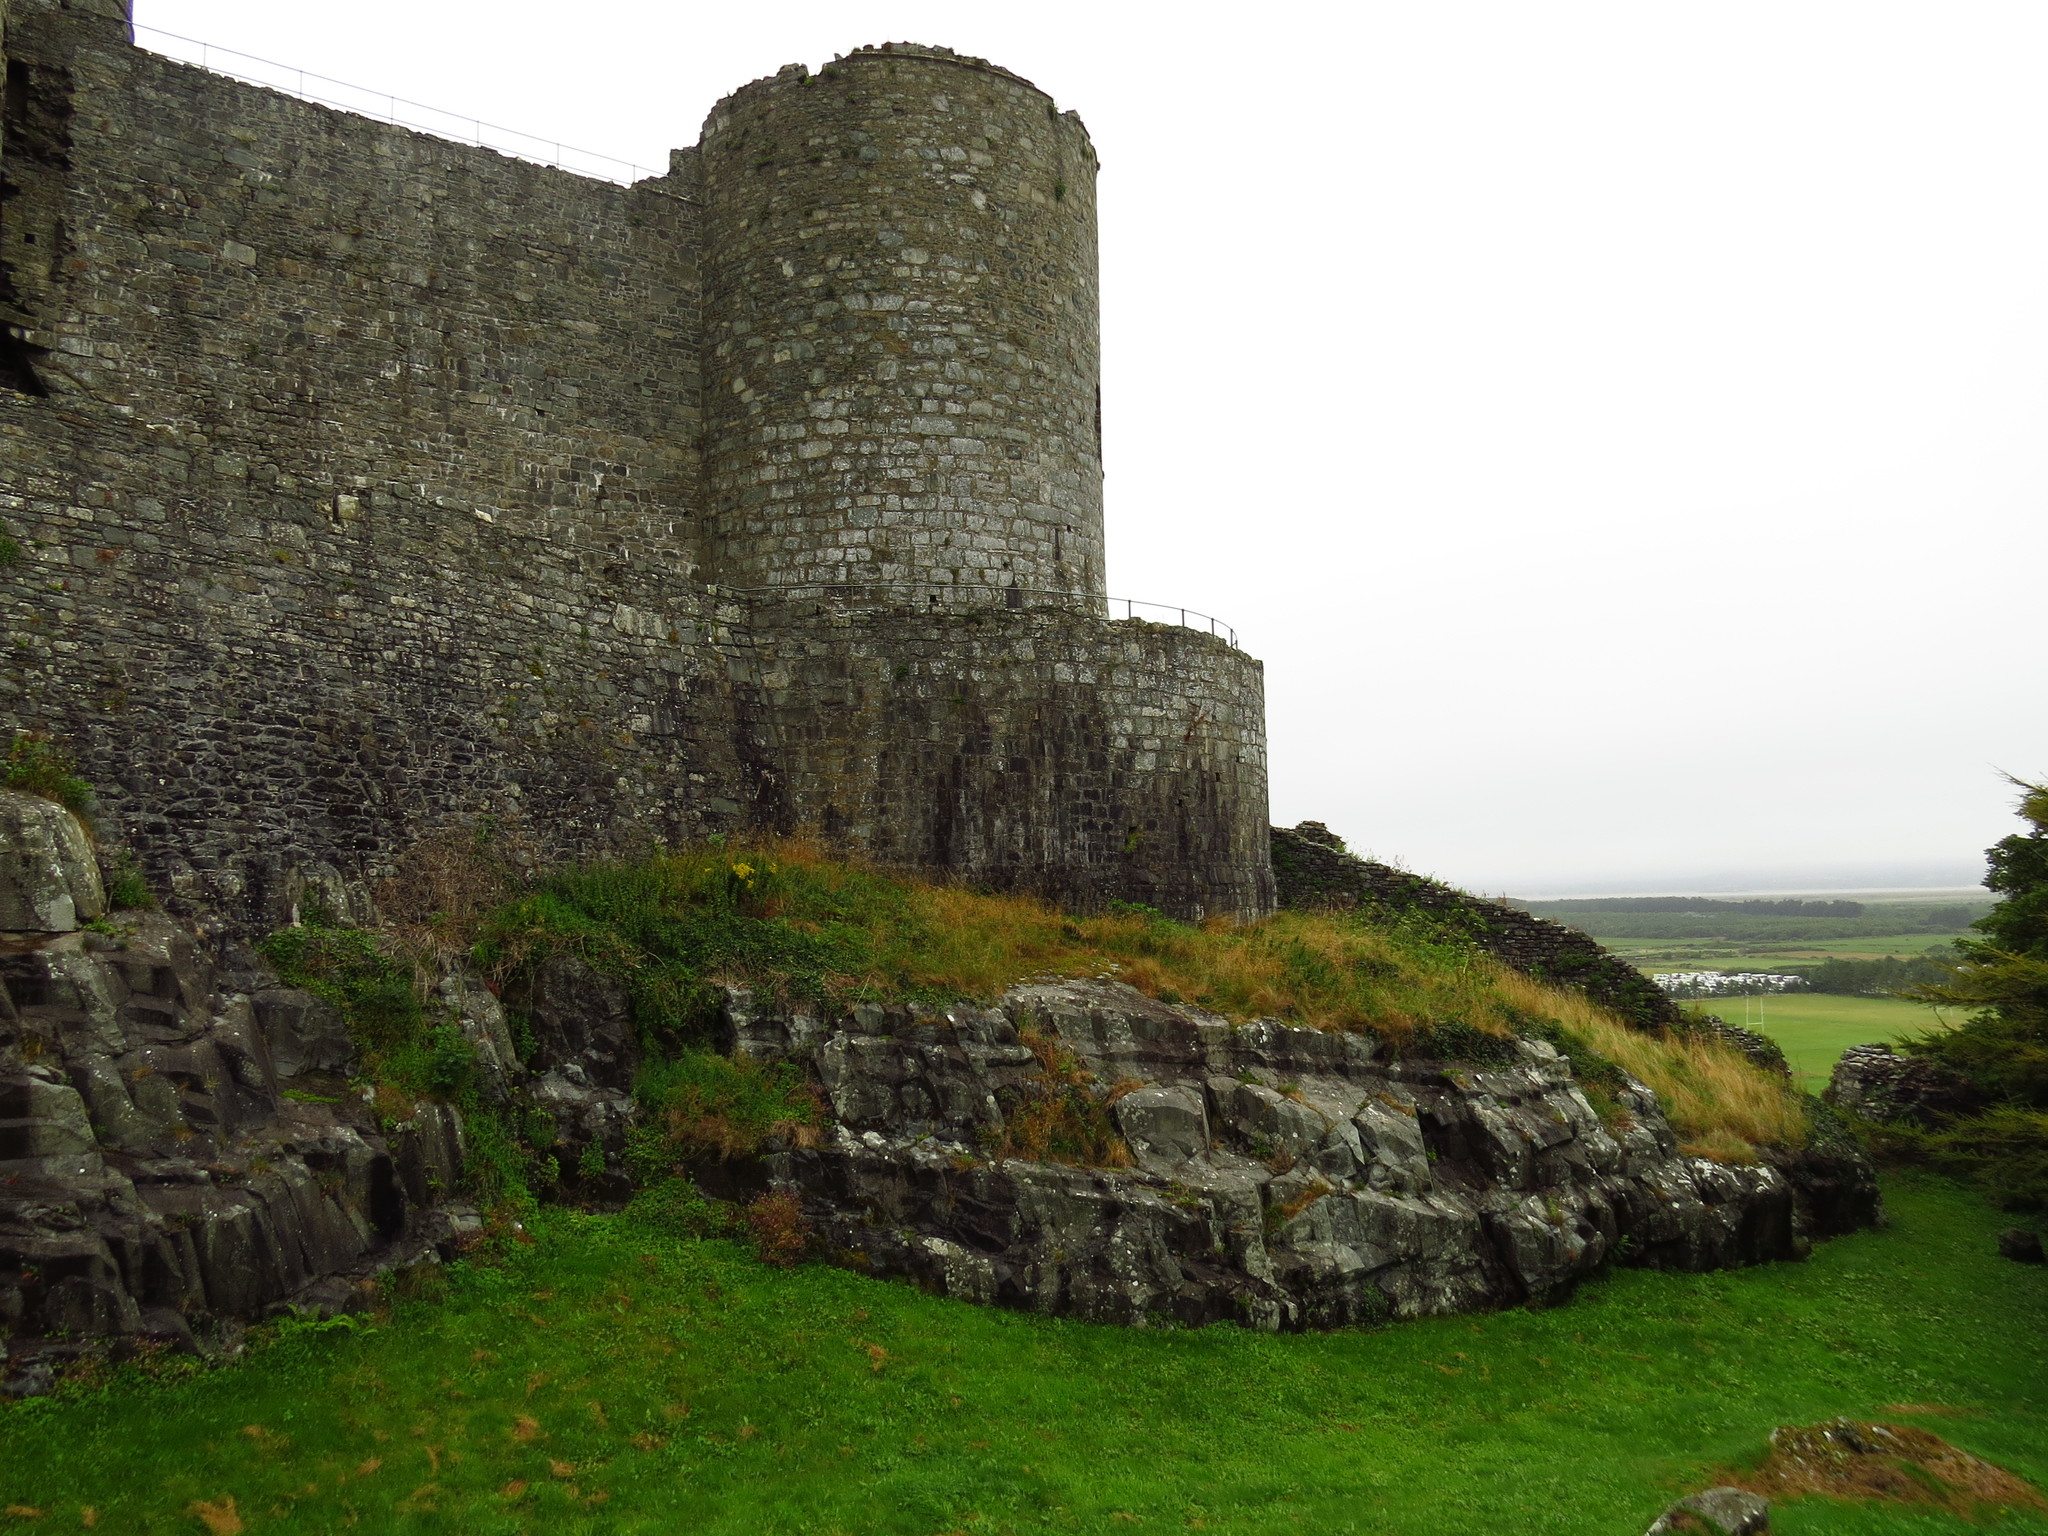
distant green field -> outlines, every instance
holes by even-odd
[[[1952,941],[1946,936],[1913,933],[1891,936],[1763,945],[1714,940],[1688,941],[1644,941],[1594,936],[1614,953],[1650,972],[1686,969],[1772,969],[1774,964],[1787,961],[1838,958],[1870,959],[1891,956],[1908,957],[1921,955],[1931,948],[1943,948]]]
[[[1895,999],[1808,993],[1705,999],[1691,1006],[1766,1034],[1783,1048],[1801,1085],[1816,1094],[1825,1086],[1837,1059],[1849,1046],[1878,1041],[1889,1042],[1943,1026],[1944,1015],[1931,1008]],[[1952,1009],[1945,1015],[1950,1022],[1961,1021]]]
[[[1588,1284],[1569,1305],[1322,1335],[1122,1329],[984,1309],[813,1263],[787,1274],[766,1269],[729,1243],[676,1241],[621,1218],[546,1209],[502,1266],[459,1266],[445,1302],[406,1304],[368,1330],[299,1333],[228,1367],[163,1387],[128,1383],[81,1399],[0,1406],[0,1524],[26,1532],[356,1532],[381,1536],[1006,1536],[1205,1531],[1210,1536],[1637,1536],[1667,1501],[1762,1453],[1773,1426],[1847,1417],[1920,1424],[2032,1481],[2048,1482],[2048,1272],[1998,1258],[1994,1233],[2011,1221],[1955,1185],[1907,1177],[1888,1183],[1893,1225],[1820,1244],[1810,1261],[1702,1275],[1617,1271]],[[2015,1511],[1987,1527],[1930,1506],[1850,1505],[1809,1497],[1772,1510],[1785,1536],[2048,1536],[2048,1514]]]

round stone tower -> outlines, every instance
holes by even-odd
[[[941,589],[1023,588],[1012,603],[1035,607],[1034,592],[1098,596],[1103,592],[1095,154],[1081,122],[1024,79],[942,49],[897,44],[859,51],[812,73],[796,64],[721,101],[705,124],[700,161],[705,212],[706,478],[713,519],[713,579],[728,587],[786,589],[824,583],[916,588],[920,607]]]

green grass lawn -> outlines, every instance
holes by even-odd
[[[763,1268],[729,1243],[672,1240],[626,1219],[549,1210],[533,1224],[536,1241],[499,1266],[461,1266],[446,1301],[407,1303],[372,1331],[305,1334],[267,1345],[241,1364],[168,1385],[125,1383],[83,1398],[0,1408],[0,1496],[25,1530],[78,1529],[90,1505],[99,1531],[203,1533],[203,1501],[220,1529],[267,1531],[829,1533],[1157,1532],[1637,1535],[1666,1500],[1762,1449],[1771,1427],[1841,1415],[1918,1422],[2036,1482],[2048,1482],[2048,1273],[1994,1256],[1999,1215],[1958,1187],[1917,1176],[1890,1184],[1894,1226],[1824,1244],[1810,1262],[1697,1277],[1622,1271],[1587,1287],[1569,1306],[1331,1335],[1268,1337],[1232,1329],[1137,1332],[980,1309],[813,1263],[788,1274]],[[1920,1536],[1980,1529],[1948,1515],[1808,1500],[1779,1507],[1780,1532]],[[2048,1519],[2013,1515],[1997,1530],[2048,1533]]]
[[[1876,1041],[1893,1041],[1959,1021],[1962,1015],[1954,1009],[1942,1011],[1900,999],[1811,993],[1702,999],[1690,1004],[1769,1036],[1782,1047],[1801,1085],[1816,1093],[1825,1087],[1837,1058],[1850,1046]]]

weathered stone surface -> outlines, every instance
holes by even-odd
[[[451,1253],[477,1224],[461,1193],[462,1133],[458,1117],[446,1106],[422,1102],[405,1120],[383,1128],[345,1076],[355,1056],[331,1009],[270,979],[253,994],[221,987],[193,937],[160,912],[122,914],[120,938],[98,933],[14,937],[0,959],[0,1281],[0,1325],[11,1351],[3,1388],[18,1395],[48,1386],[49,1375],[33,1358],[132,1333],[214,1348],[235,1322],[286,1305],[327,1305],[373,1272],[431,1249]]]
[[[1392,1058],[1375,1038],[1260,1022],[1241,1026],[1107,982],[1020,985],[993,1008],[958,1006],[937,1012],[863,1005],[840,1019],[777,1013],[743,992],[732,995],[726,1021],[735,1048],[759,1059],[794,1058],[815,1072],[835,1121],[818,1147],[781,1149],[766,1160],[771,1177],[796,1190],[838,1261],[971,1299],[1128,1324],[1235,1320],[1260,1328],[1309,1328],[1557,1300],[1608,1261],[1696,1270],[1804,1256],[1815,1216],[1781,1167],[1730,1167],[1680,1155],[1653,1094],[1636,1084],[1619,1094],[1623,1113],[1604,1124],[1549,1045],[1522,1041],[1513,1065],[1497,1067]],[[1044,1069],[1032,1042],[1072,1052],[1128,1143],[1133,1167],[1076,1167],[995,1155],[1012,1116],[1043,1095]]]
[[[524,1088],[530,1105],[548,1119],[548,1150],[558,1164],[562,1189],[586,1200],[624,1200],[631,1188],[618,1162],[637,1112],[631,1090],[641,1054],[628,993],[618,981],[600,974],[579,958],[564,954],[550,958],[510,996],[531,1027],[535,1050]],[[586,1158],[594,1152],[603,1159],[603,1172],[586,1172]]]
[[[574,1080],[619,1091],[629,1090],[640,1057],[630,1000],[622,983],[600,974],[578,956],[565,953],[547,958],[516,998],[531,1024],[537,1052],[534,1064],[539,1071],[568,1071]]]
[[[97,863],[86,831],[69,811],[52,801],[10,790],[0,790],[0,931],[69,932],[102,915],[106,905]]]
[[[1703,1536],[1769,1536],[1769,1502],[1761,1496],[1743,1489],[1721,1486],[1675,1501],[1648,1529],[1645,1536],[1677,1536],[1688,1531]]]
[[[1900,1121],[1928,1127],[1981,1106],[1981,1097],[1964,1079],[1928,1059],[1896,1053],[1888,1043],[1872,1043],[1848,1048],[1838,1060],[1822,1098],[1845,1112],[1873,1122]]]
[[[497,1104],[506,1103],[523,1072],[502,1004],[486,985],[462,967],[452,967],[443,975],[438,994],[445,1009],[456,1019],[475,1056],[480,1086],[487,1100]]]
[[[276,1075],[289,1078],[310,1072],[332,1072],[348,1075],[358,1066],[356,1049],[336,1008],[300,988],[265,988],[250,997]]]

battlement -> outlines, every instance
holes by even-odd
[[[366,904],[397,851],[440,827],[516,822],[547,857],[584,857],[748,827],[814,827],[889,862],[1091,903],[1122,895],[1190,914],[1269,905],[1260,668],[1240,651],[1189,631],[1108,621],[1103,596],[1094,154],[1080,120],[1008,70],[923,45],[889,44],[767,78],[726,97],[667,175],[619,187],[246,86],[131,46],[111,0],[8,0],[0,9],[11,86],[0,170],[16,190],[0,209],[0,523],[24,554],[5,579],[0,723],[61,736],[103,791],[108,827],[192,913],[246,928],[273,922],[309,880]],[[820,592],[958,593],[962,600],[848,605]]]

